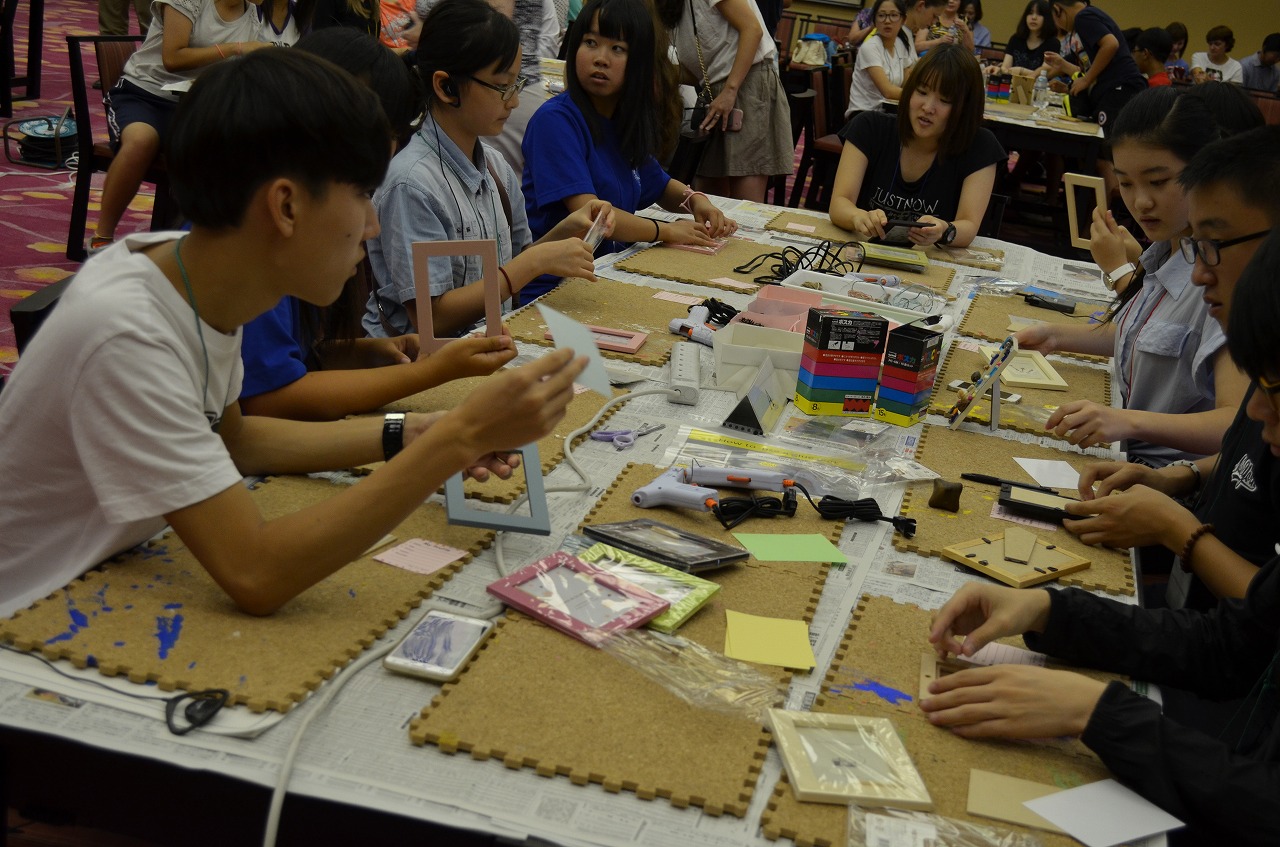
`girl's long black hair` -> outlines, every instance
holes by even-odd
[[[632,167],[638,167],[649,158],[659,154],[662,143],[662,121],[658,106],[658,87],[655,75],[655,27],[650,11],[642,0],[588,0],[567,35],[566,65],[566,87],[571,97],[586,118],[594,139],[600,142],[604,118],[596,112],[578,77],[576,70],[576,55],[585,36],[592,31],[603,37],[626,42],[627,48],[625,75],[613,120],[623,156]]]

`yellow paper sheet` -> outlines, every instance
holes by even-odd
[[[725,654],[731,658],[756,663],[796,669],[812,669],[816,663],[809,639],[809,631],[804,621],[763,617],[726,610]]]

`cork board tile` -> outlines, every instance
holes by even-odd
[[[960,481],[960,473],[977,471],[1004,479],[1029,482],[1033,481],[1014,460],[1014,456],[1066,461],[1079,471],[1098,458],[1077,452],[1024,444],[983,433],[951,429],[925,424],[915,456],[916,460],[938,473],[946,480]],[[1014,524],[990,516],[999,494],[998,487],[964,480],[959,513],[946,512],[927,506],[933,482],[910,483],[904,498],[901,513],[917,519],[917,531],[913,540],[895,536],[892,542],[900,549],[941,558],[941,548],[1001,530]],[[1125,595],[1134,595],[1134,574],[1128,551],[1085,545],[1075,536],[1058,527],[1055,531],[1035,530],[1053,543],[1092,562],[1091,568],[1060,578],[1058,583]]]
[[[830,564],[826,563],[791,562],[760,562],[751,556],[743,563],[698,574],[722,585],[722,589],[697,615],[675,633],[719,652],[724,650],[725,620],[722,609],[764,616],[812,620]],[[652,481],[666,469],[631,463],[623,471],[584,519],[583,524],[607,523],[642,518],[655,520],[735,546],[741,546],[711,513],[664,507],[641,509],[631,504],[630,497],[636,489]],[[754,532],[818,533],[838,543],[843,522],[820,519],[814,510],[801,508],[794,518],[752,521],[742,524],[736,529]],[[730,496],[741,496],[742,492],[725,489]]]
[[[889,718],[905,744],[936,805],[935,813],[945,817],[1035,835],[1047,847],[1078,847],[1078,842],[1069,837],[976,817],[967,813],[969,771],[971,767],[1065,788],[1075,787],[1111,777],[1108,771],[1093,755],[1080,755],[1054,746],[1013,741],[967,740],[932,725],[919,714],[910,716],[873,706],[855,706],[819,696],[813,711]],[[844,806],[797,801],[785,774],[776,787],[760,820],[764,835],[772,840],[787,837],[803,847],[835,847],[843,844],[848,815]]]
[[[1040,435],[1044,434],[1044,423],[1051,409],[1063,403],[1078,399],[1090,400],[1109,407],[1111,401],[1111,379],[1109,370],[1055,360],[1050,364],[1069,385],[1068,392],[1001,384],[1002,392],[1020,394],[1023,398],[1018,404],[1001,402],[1000,425],[1013,430]],[[987,371],[988,358],[979,353],[963,349],[953,340],[938,373],[929,411],[945,415],[958,398],[959,394],[948,387],[953,380],[970,381],[974,370]],[[967,419],[985,425],[990,421],[990,396],[983,396]]]
[[[555,427],[551,433],[537,442],[543,475],[549,474],[564,458],[564,439],[572,432],[589,422],[600,410],[607,400],[593,391],[583,391],[571,400],[564,417]],[[449,410],[460,404],[485,377],[473,377],[452,381],[388,405],[385,410],[428,413]],[[466,496],[486,502],[505,504],[513,503],[526,489],[525,476],[521,469],[506,481],[493,477],[482,483],[469,478],[463,483]],[[602,425],[614,413],[616,409],[609,411],[601,420]],[[612,396],[617,396],[624,392],[615,389]],[[583,434],[575,445],[589,436]]]
[[[1078,303],[1074,317],[1052,310],[1028,305],[1023,297],[980,293],[972,300],[958,327],[959,334],[990,341],[1001,342],[1011,334],[1009,330],[1011,316],[1021,317],[1048,323],[1078,325],[1087,323],[1087,318],[1102,307],[1095,304]],[[1106,361],[1109,357],[1104,357],[1063,352],[1058,355],[1098,362]]]
[[[414,574],[364,557],[309,589],[267,618],[240,613],[174,533],[113,559],[9,620],[0,621],[0,637],[21,649],[38,652],[51,659],[67,659],[79,667],[96,666],[105,676],[123,675],[138,683],[153,681],[164,691],[224,688],[231,692],[231,703],[247,705],[252,711],[287,711],[387,631],[493,539],[492,531],[447,525],[443,507],[425,503],[392,532],[397,539],[423,537],[468,551],[465,558],[430,576]],[[267,520],[329,498],[343,490],[336,484],[304,477],[276,477],[259,484],[251,496]]]
[[[695,805],[711,815],[745,816],[769,742],[764,728],[746,718],[693,707],[612,656],[514,612],[505,619],[456,682],[448,683],[410,727],[410,740],[419,745],[434,744],[447,753],[465,752],[480,760],[497,759],[510,769],[531,768],[543,776],[565,775],[577,785],[599,784],[608,792],[632,791],[641,799],[667,798],[677,809]]]
[[[778,248],[741,238],[730,238],[718,253],[711,255],[682,250],[659,244],[648,248],[618,263],[616,267],[620,270],[681,282],[725,290],[750,293],[759,287],[753,278],[770,273],[767,265],[748,274],[735,272],[734,268],[743,266],[762,255],[775,252]],[[737,286],[716,282],[722,277],[742,284]]]
[[[683,338],[670,332],[669,326],[671,319],[687,317],[690,307],[679,303],[653,298],[658,289],[604,279],[593,282],[575,278],[565,280],[539,301],[585,324],[650,334],[636,354],[602,351],[603,357],[621,359],[644,365],[660,366],[669,359],[672,346]],[[527,308],[505,318],[506,326],[515,340],[551,347],[554,343],[544,338],[547,328],[537,308]],[[689,258],[698,255],[683,251],[673,251]]]

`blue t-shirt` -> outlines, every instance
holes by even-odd
[[[525,161],[522,186],[530,230],[534,241],[543,236],[569,214],[564,199],[581,194],[592,194],[623,211],[632,213],[651,205],[663,195],[670,178],[652,156],[637,168],[631,167],[622,153],[613,122],[601,120],[601,138],[598,144],[593,138],[588,121],[566,91],[540,107],[530,120],[522,144]],[[552,289],[559,280],[544,275],[529,284],[520,293],[523,302]],[[601,244],[602,252],[613,252],[626,245],[611,240]]]
[[[241,352],[244,369],[244,377],[241,397],[250,397],[276,390],[297,381],[308,372],[307,359],[298,309],[299,303],[294,297],[284,297],[274,308],[260,315],[244,325]]]

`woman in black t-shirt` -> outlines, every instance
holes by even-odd
[[[1038,72],[1044,64],[1045,51],[1056,53],[1060,51],[1060,44],[1056,34],[1056,26],[1053,21],[1050,3],[1046,0],[1030,0],[1013,36],[1009,39],[1001,71],[1008,74],[1015,66]]]
[[[967,246],[976,236],[993,188],[997,163],[1006,155],[990,131],[980,126],[985,102],[982,74],[975,57],[959,45],[943,45],[932,50],[914,67],[904,85],[896,117],[875,111],[856,115],[840,133],[844,145],[833,188],[830,215],[833,224],[866,237],[919,244]],[[914,226],[890,226],[889,221],[914,221]]]

